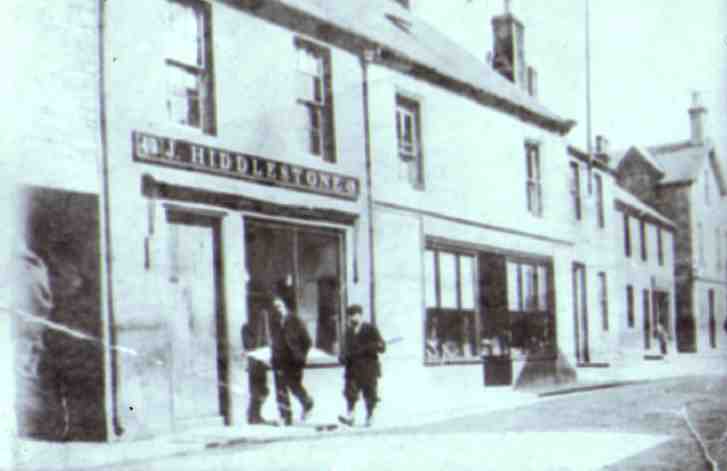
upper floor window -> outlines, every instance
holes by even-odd
[[[540,148],[539,144],[532,142],[527,142],[525,146],[526,152],[527,180],[526,184],[527,198],[527,207],[529,212],[536,216],[542,216],[543,212],[542,195],[541,165],[540,158]]]
[[[570,162],[571,174],[571,181],[570,181],[572,201],[573,205],[574,215],[576,220],[581,220],[581,196],[580,173],[579,166],[577,162]]]
[[[421,143],[421,126],[420,105],[416,100],[400,95],[396,95],[396,125],[398,144],[398,150],[402,175],[416,188],[422,188],[424,183],[423,176],[422,148]]]
[[[595,174],[594,177],[597,212],[597,219],[599,228],[603,228],[605,225],[604,200],[603,189],[603,182],[601,174]]]
[[[336,162],[335,149],[332,88],[331,81],[331,66],[330,53],[327,49],[297,37],[294,42],[297,49],[297,80],[298,95],[297,102],[303,115],[302,120],[305,124],[303,135],[304,145],[308,153],[319,157],[328,162]]]
[[[168,5],[168,50],[166,60],[167,96],[166,105],[170,120],[178,124],[198,129],[205,133],[214,134],[215,128],[213,72],[212,67],[210,10],[207,4],[191,0],[169,0]]]
[[[624,244],[625,256],[630,258],[632,249],[631,248],[631,238],[630,223],[630,219],[627,213],[623,213],[624,238]]]
[[[658,263],[661,267],[664,263],[663,240],[661,227],[657,227],[657,247]]]
[[[647,243],[648,245],[647,234],[647,227],[646,222],[643,218],[639,221],[640,223],[640,231],[641,253],[641,257],[644,262],[648,259],[648,250]]]

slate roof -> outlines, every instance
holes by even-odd
[[[657,146],[649,147],[649,149],[664,168],[666,175],[659,183],[663,184],[692,181],[697,178],[699,172],[703,166],[704,160],[713,148],[713,144],[708,141],[701,145],[694,145],[687,141],[682,142]]]
[[[660,162],[655,157],[653,153],[650,149],[639,146],[631,146],[629,148],[610,152],[609,155],[611,168],[617,170],[621,164],[628,155],[633,155],[634,152],[638,153],[641,157],[644,160],[652,166],[656,170],[661,173],[666,173],[666,170]]]
[[[397,56],[430,71],[470,88],[468,94],[492,105],[512,109],[519,115],[535,114],[535,122],[546,123],[563,133],[567,132],[575,125],[575,121],[563,118],[545,107],[519,87],[503,77],[484,61],[485,50],[480,58],[476,57],[449,39],[442,33],[394,1],[384,0],[276,0],[282,4],[342,29],[393,52]],[[483,27],[488,23],[483,21]]]
[[[645,203],[627,190],[618,185],[614,185],[615,199],[625,205],[637,210],[642,213],[646,214],[656,219],[669,227],[676,227],[674,222],[649,205]]]

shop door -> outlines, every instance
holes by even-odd
[[[587,298],[586,275],[585,266],[579,263],[574,263],[572,271],[573,284],[574,322],[575,336],[576,358],[579,363],[590,363],[589,338],[588,311],[587,308]]]
[[[176,287],[175,296],[176,307],[170,314],[169,324],[172,347],[172,401],[175,426],[210,424],[223,424],[223,401],[224,397],[221,378],[224,378],[224,365],[220,350],[220,339],[224,337],[222,317],[222,301],[220,285],[221,270],[219,222],[216,218],[176,212],[168,212],[171,257],[170,264],[172,284]]]

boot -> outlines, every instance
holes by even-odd
[[[350,409],[344,414],[342,414],[338,416],[338,418],[339,422],[345,425],[349,426],[353,426],[354,424],[354,418],[353,411],[354,410]]]
[[[373,409],[368,410],[367,413],[365,424],[366,427],[370,427],[374,424],[375,410],[375,409],[371,408]]]
[[[314,406],[314,401],[311,399],[303,406],[303,410],[301,416],[301,421],[304,422],[309,418],[312,410]]]

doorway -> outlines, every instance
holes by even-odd
[[[590,363],[589,335],[589,331],[587,301],[586,271],[584,265],[576,262],[572,268],[574,316],[575,343],[576,351],[576,358],[579,363]]]
[[[172,354],[172,412],[175,428],[200,425],[221,425],[226,422],[227,410],[227,399],[226,390],[223,386],[226,375],[226,363],[221,341],[226,338],[222,289],[221,222],[219,217],[178,210],[168,210],[167,215],[169,234],[170,268],[170,280],[174,290],[175,308],[170,314],[169,324]]]

